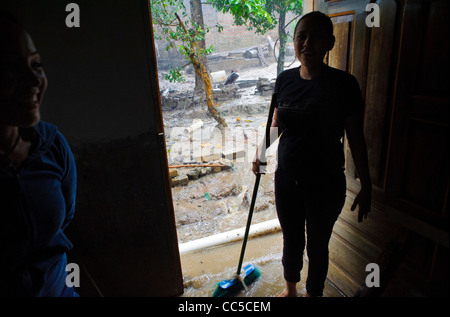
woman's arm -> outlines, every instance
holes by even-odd
[[[361,189],[355,199],[351,208],[352,212],[359,205],[358,221],[361,222],[366,219],[371,207],[371,197],[372,187],[369,168],[367,148],[363,132],[363,124],[362,115],[354,115],[346,118],[345,127],[348,140],[355,165],[361,184]]]
[[[63,230],[66,228],[73,218],[75,213],[76,198],[77,182],[77,176],[76,165],[75,160],[69,145],[67,141],[64,136],[60,133],[58,133],[58,137],[60,141],[62,154],[64,158],[64,173],[63,178],[61,184],[61,189],[65,200],[66,210],[66,216],[61,229]]]
[[[252,163],[252,170],[255,175],[259,173],[260,172],[260,168],[261,162],[266,162],[266,160],[265,153],[267,149],[264,150],[266,143],[265,138],[265,134],[264,136],[258,147],[256,152],[255,157]],[[281,132],[279,128],[278,129],[277,112],[277,108],[275,108],[274,111],[272,122],[270,130],[270,136],[269,145],[267,148],[271,145],[278,139],[281,134]]]

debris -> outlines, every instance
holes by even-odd
[[[175,169],[170,169],[170,166],[169,168],[169,176],[170,178],[174,178],[174,177],[178,176],[178,171]]]
[[[227,78],[225,70],[220,70],[222,71],[212,72],[211,73],[211,80],[213,84],[222,83],[224,83],[225,82]]]
[[[260,45],[252,47],[247,49],[243,54],[244,57],[249,59],[256,58],[261,60],[261,57],[264,58],[266,54],[268,57],[270,53],[269,50],[269,45],[267,44],[263,46]],[[265,58],[264,61],[266,63]]]
[[[275,80],[270,80],[267,78],[259,78],[257,83],[256,85],[256,89],[255,93],[259,93],[262,96],[267,96],[272,95],[275,87]]]
[[[169,168],[184,168],[201,167],[227,167],[227,165],[221,164],[185,164],[181,165],[170,165]]]
[[[191,91],[183,92],[179,92],[175,90],[170,90],[166,89],[160,92],[161,98],[161,105],[163,110],[170,110],[191,108],[195,105],[206,104],[206,96],[202,93]],[[232,84],[225,86],[222,84],[218,85],[220,86],[213,89],[213,96],[215,101],[222,101],[241,98],[243,96],[239,92],[240,86],[236,84]]]
[[[205,168],[201,168],[200,175],[200,176],[204,176],[211,173],[212,171],[212,167],[203,167]]]
[[[208,174],[214,173],[218,173],[222,171],[233,170],[234,165],[230,160],[224,159],[214,161],[209,164],[201,164],[187,163],[179,165],[169,165],[169,174],[171,178],[171,187],[182,186],[187,185],[189,180],[196,180]],[[182,172],[177,169],[183,169]]]
[[[202,120],[198,120],[189,127],[185,129],[184,130],[184,135],[189,134],[196,130],[197,130],[203,127],[203,122]]]
[[[168,94],[169,96],[170,90],[168,88],[166,89],[161,93],[161,97],[163,98],[167,98]]]
[[[187,107],[192,106],[193,102],[194,94],[191,92],[180,92],[173,90],[166,89],[161,92],[161,105],[163,109],[171,109],[169,110],[178,109],[182,109]]]
[[[213,96],[216,101],[221,101],[240,98],[242,96],[238,92],[240,88],[237,84],[230,84],[226,86],[220,86],[217,88],[213,89]]]
[[[171,186],[171,187],[182,186],[188,185],[189,181],[188,177],[186,174],[182,174],[175,177],[170,180]]]
[[[212,199],[209,193],[207,192],[206,192],[204,197],[205,197],[206,200],[212,200]]]
[[[200,168],[194,168],[186,172],[186,174],[189,180],[195,180],[199,178],[200,174]]]
[[[214,153],[205,155],[202,154],[201,160],[204,162],[208,162],[216,160],[219,160],[221,156],[219,153]]]
[[[256,86],[257,82],[257,80],[255,79],[247,79],[245,80],[239,80],[235,83],[242,89],[243,88],[248,88],[254,86]]]
[[[257,54],[260,61],[261,66],[264,67],[268,67],[269,65],[265,59],[264,56],[263,50],[260,44],[257,48],[257,52],[258,52]]]
[[[230,150],[222,152],[222,158],[224,158],[230,160],[235,160],[238,158],[244,157],[245,155],[245,150],[243,149],[237,149],[239,150],[233,149],[235,150]]]

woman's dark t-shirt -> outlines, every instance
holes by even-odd
[[[362,95],[358,84],[354,76],[343,71],[326,66],[325,70],[320,77],[312,80],[306,80],[300,77],[299,67],[283,71],[277,78],[275,89],[277,96],[277,119],[282,133],[278,148],[278,168],[294,173],[298,177],[315,176],[343,171],[344,165],[343,139],[345,119],[350,116],[362,113],[364,106]]]

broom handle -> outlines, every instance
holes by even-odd
[[[261,175],[262,173],[258,173],[256,176],[250,207],[249,213],[247,221],[245,233],[241,250],[239,262],[236,275],[239,276],[241,271],[244,256],[251,224],[253,213],[260,181]],[[277,96],[275,92],[272,96],[266,127],[265,134],[265,140],[266,146],[262,148],[262,153],[261,158],[265,157],[266,150],[270,145],[270,131],[275,105],[277,101]],[[266,165],[266,162],[262,162],[261,165]]]

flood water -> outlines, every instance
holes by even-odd
[[[220,281],[234,277],[238,263],[242,242],[238,242],[186,254],[181,257],[184,280],[184,297],[210,297]],[[285,286],[283,275],[281,262],[282,248],[282,237],[281,233],[276,233],[250,239],[247,245],[244,261],[244,266],[251,263],[261,272],[261,277],[248,287],[248,291],[243,290],[232,296],[239,297],[275,297],[282,292]],[[307,258],[305,258],[305,263],[302,271],[301,280],[297,285],[297,295],[301,297],[306,295],[305,284],[308,268]],[[327,280],[325,284],[324,293],[324,297],[343,297],[344,295]]]

